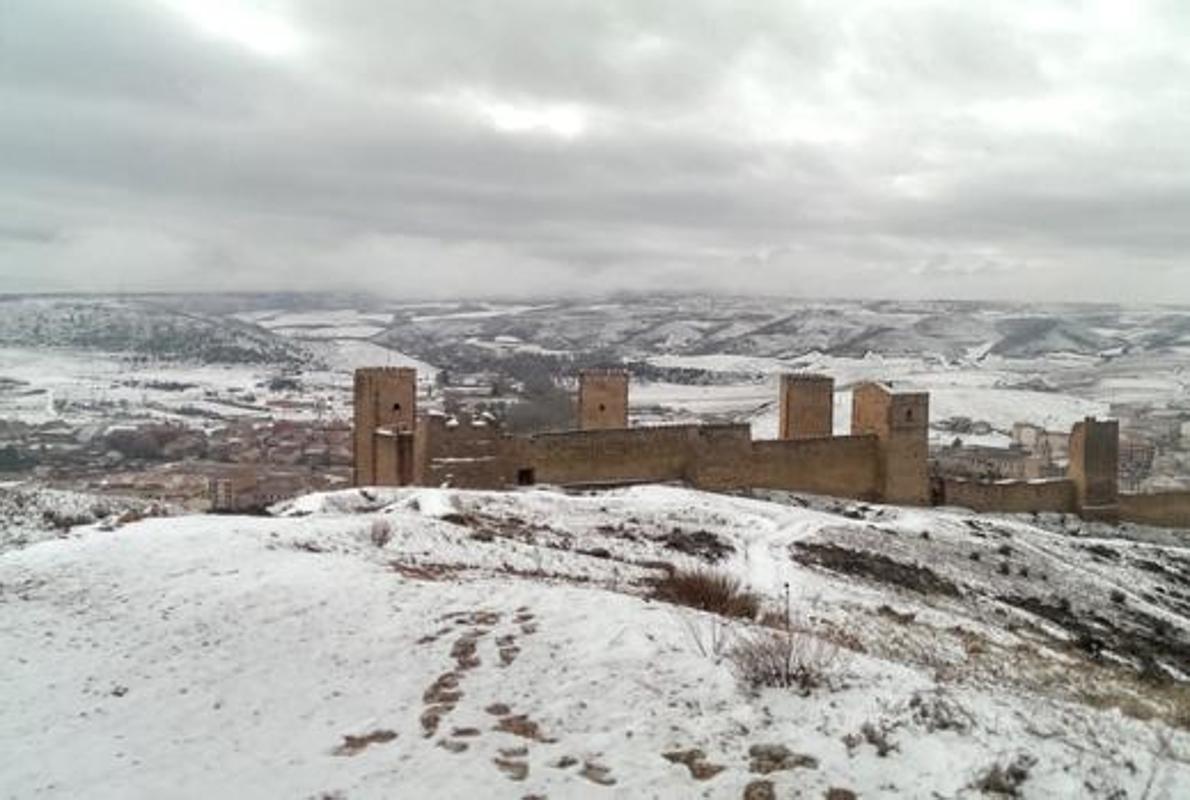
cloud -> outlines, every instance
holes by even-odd
[[[242,2],[8,0],[0,21],[0,290],[368,288],[407,297],[690,289],[811,295],[1113,300],[1190,302],[1187,218],[1190,207],[1190,17],[1177,2],[836,3],[625,0],[601,3],[535,0],[480,4],[377,0]]]

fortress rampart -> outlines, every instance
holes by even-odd
[[[542,483],[574,488],[678,481],[706,490],[780,489],[907,505],[958,505],[984,512],[1065,512],[1103,520],[1121,519],[1157,525],[1190,526],[1190,492],[1155,495],[1127,495],[1118,493],[1118,423],[1089,418],[1076,424],[1070,437],[1068,477],[1041,481],[980,481],[946,477],[931,479],[929,472],[929,394],[897,392],[882,383],[863,383],[853,390],[851,434],[833,436],[833,380],[822,376],[785,376],[779,389],[780,439],[753,440],[747,424],[688,424],[628,427],[628,373],[607,369],[582,374],[575,430],[514,436],[505,433],[492,417],[416,415],[416,374],[410,369],[357,370],[355,385],[355,481],[357,485],[447,485],[463,488],[497,489]]]
[[[1073,513],[1077,511],[1076,496],[1073,480],[1065,479],[1026,481],[979,481],[960,478],[942,478],[942,496],[936,499],[940,504],[960,506],[983,512],[1017,513],[1042,512]]]

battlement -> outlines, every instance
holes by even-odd
[[[931,489],[928,467],[929,394],[922,392],[902,392],[885,383],[864,382],[853,389],[850,436],[833,435],[834,379],[819,374],[791,374],[780,377],[778,439],[753,441],[749,425],[740,423],[628,426],[629,373],[619,369],[584,370],[579,375],[578,422],[576,429],[512,436],[489,414],[416,414],[416,372],[409,368],[360,369],[355,375],[355,470],[357,485],[442,485],[491,489],[545,482],[569,487],[677,481],[712,490],[752,488],[781,489],[912,505],[951,502],[991,511],[1073,510],[1085,516],[1114,519],[1122,508],[1116,478],[1119,457],[1118,422],[1089,418],[1076,424],[1071,434],[1069,478],[1050,482],[991,483],[939,478]],[[1143,518],[1183,519],[1184,498],[1130,498],[1126,512]]]

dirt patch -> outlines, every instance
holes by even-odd
[[[516,639],[515,635],[509,634],[498,638],[497,641],[498,652],[500,660],[500,666],[505,667],[511,665],[516,659],[520,652],[520,648],[516,646]]]
[[[493,758],[493,763],[503,772],[508,779],[515,781],[523,781],[528,777],[529,771],[529,766],[525,762],[501,757]]]
[[[455,704],[462,698],[463,694],[459,687],[459,674],[454,672],[448,672],[440,675],[423,693],[423,702],[427,704]]]
[[[916,564],[904,564],[881,554],[864,551],[851,550],[838,545],[807,542],[795,542],[790,557],[802,564],[821,567],[838,573],[857,576],[904,588],[926,595],[962,596],[960,590],[954,583],[940,576],[927,567]]]
[[[707,760],[704,751],[698,748],[673,751],[662,754],[664,758],[672,763],[685,765],[694,779],[701,781],[709,780],[724,770],[724,766],[711,763]]]
[[[551,743],[557,740],[544,735],[539,724],[531,719],[526,715],[510,715],[501,718],[494,729],[503,732],[535,741],[546,743]]]
[[[666,548],[699,558],[710,563],[716,563],[733,554],[736,550],[731,544],[718,536],[706,530],[686,531],[679,528],[675,528],[670,532],[664,535],[661,540]]]
[[[616,784],[616,779],[612,778],[610,768],[592,761],[587,761],[580,772],[580,776],[594,783],[604,786],[610,786]]]
[[[1107,649],[1125,658],[1131,659],[1142,674],[1160,672],[1156,664],[1167,660],[1180,671],[1190,670],[1190,643],[1165,619],[1151,616],[1141,611],[1130,609],[1124,613],[1132,625],[1126,625],[1093,612],[1079,613],[1066,598],[1047,599],[1000,594],[997,599],[1004,603],[1021,609],[1054,623],[1071,634],[1075,647],[1093,657],[1098,657],[1103,650]]]
[[[776,800],[776,795],[773,782],[769,780],[754,780],[746,785],[742,796],[743,800]]]
[[[916,614],[911,612],[899,612],[886,604],[880,606],[877,610],[877,614],[901,625],[907,625],[914,622],[916,618]]]
[[[451,647],[450,656],[456,660],[457,670],[466,671],[478,667],[481,663],[477,653],[477,641],[481,634],[476,632],[471,632],[457,639]]]
[[[777,744],[757,744],[749,747],[749,756],[751,760],[750,771],[754,773],[767,774],[777,771],[791,770],[799,768],[816,769],[819,763],[815,757],[790,751],[787,747]]]
[[[462,567],[455,565],[431,563],[425,564],[408,564],[394,561],[389,563],[390,569],[406,578],[425,581],[440,581],[451,577],[463,569]]]
[[[371,745],[386,743],[398,737],[395,731],[378,729],[363,735],[343,735],[343,742],[332,753],[338,756],[354,756]]]
[[[424,709],[419,719],[423,732],[424,738],[430,738],[436,733],[443,717],[453,709],[453,705],[434,705]]]

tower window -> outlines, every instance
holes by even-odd
[[[602,412],[606,411],[606,406],[602,403],[598,405],[598,412]]]

